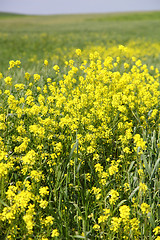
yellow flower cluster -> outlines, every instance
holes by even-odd
[[[19,64],[20,65],[21,64],[20,60],[15,60],[17,61],[11,60],[10,62],[9,60],[9,65],[10,65],[8,69],[14,68],[14,66],[18,66],[16,67],[20,68]]]
[[[0,106],[0,180],[2,185],[0,208],[0,222],[2,229],[9,228],[3,233],[10,239],[22,238],[29,239],[46,239],[55,238],[64,239],[63,234],[68,234],[68,240],[71,236],[92,235],[87,238],[96,239],[114,239],[119,236],[123,239],[138,239],[140,235],[140,224],[150,224],[149,214],[151,214],[149,180],[153,181],[152,176],[157,182],[154,189],[157,189],[159,178],[156,174],[159,162],[155,163],[152,158],[158,159],[158,149],[159,140],[154,140],[154,136],[159,136],[159,99],[160,95],[159,84],[159,69],[149,68],[139,58],[135,58],[132,49],[121,45],[112,50],[112,57],[101,51],[90,51],[87,59],[86,50],[77,49],[74,54],[75,58],[65,61],[64,67],[56,64],[49,69],[48,60],[44,60],[41,72],[33,74],[21,70],[21,76],[16,67],[10,71],[10,77],[6,74],[0,74],[2,80]],[[20,62],[10,61],[10,67],[19,66]],[[157,193],[155,193],[155,213],[158,207]],[[17,83],[16,74],[21,77],[21,81]],[[152,233],[158,234],[159,229],[155,228]],[[152,149],[152,154],[147,153]]]

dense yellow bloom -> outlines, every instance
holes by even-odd
[[[8,164],[6,164],[2,162],[0,162],[0,179],[6,175],[8,174],[8,168],[9,168]]]
[[[43,176],[42,171],[32,170],[30,174],[32,179],[33,179],[37,182],[40,182],[41,179],[44,179],[44,174]]]
[[[141,135],[137,134],[133,137],[134,139],[134,143],[135,141],[136,146],[135,150],[137,150],[138,147],[141,147],[143,151],[144,150],[146,149],[146,142],[144,141],[143,140],[140,136]]]
[[[29,233],[30,233],[31,235],[34,224],[33,221],[33,216],[28,214],[27,214],[23,216],[23,220],[25,221],[26,225],[27,228]]]
[[[46,187],[41,187],[39,190],[39,192],[42,197],[49,194],[49,189],[46,185]]]
[[[140,221],[136,218],[134,218],[130,220],[131,226],[131,230],[134,232],[138,232],[139,228]]]
[[[65,67],[56,65],[51,69],[43,67],[48,65],[48,60],[44,60],[43,65],[40,69],[40,74],[23,73],[15,68],[10,71],[10,77],[6,77],[2,82],[2,94],[0,102],[0,175],[1,185],[5,187],[1,193],[2,199],[0,218],[3,229],[15,238],[20,234],[29,239],[31,233],[43,240],[53,237],[60,237],[57,228],[57,217],[53,218],[56,205],[64,221],[72,217],[74,229],[70,228],[68,235],[77,234],[77,228],[82,233],[83,218],[79,214],[74,217],[75,207],[83,211],[85,207],[80,195],[85,188],[85,200],[93,203],[89,205],[89,222],[93,221],[93,238],[101,237],[102,232],[106,238],[119,236],[125,239],[133,239],[138,240],[143,224],[149,225],[146,216],[150,210],[150,206],[146,203],[141,203],[144,197],[148,198],[149,191],[147,183],[149,178],[142,163],[140,154],[145,150],[147,158],[151,156],[149,152],[152,145],[158,151],[159,143],[157,138],[159,129],[159,111],[158,107],[160,94],[159,87],[159,70],[153,67],[149,69],[143,60],[139,60],[140,48],[137,53],[133,46],[127,47],[121,46],[113,47],[107,50],[103,47],[97,48],[91,47],[82,51],[78,49],[69,54],[73,59],[68,59],[64,56]],[[134,195],[135,199],[131,197],[130,193],[139,188],[139,193]],[[61,63],[61,59],[52,57],[51,61]],[[153,230],[154,235],[159,234],[159,226]],[[19,66],[20,62],[12,61],[11,66]],[[40,221],[41,230],[37,233],[38,225]],[[155,206],[155,218],[157,218],[157,206]],[[138,171],[137,181],[133,178]],[[144,216],[139,215],[139,203],[141,212]],[[120,205],[127,200],[127,205]],[[157,170],[155,174],[158,182],[158,177]],[[22,83],[20,78],[25,78]],[[129,207],[132,203],[132,211]],[[35,62],[36,57],[32,56]],[[4,77],[0,73],[0,78]],[[145,218],[145,222],[140,218]]]
[[[30,125],[29,127],[29,131],[35,135],[33,136],[39,136],[37,137],[43,138],[45,133],[45,129],[39,125]]]
[[[103,211],[105,215],[109,215],[110,213],[110,209],[106,208],[104,209],[103,210]]]
[[[114,232],[117,232],[119,230],[121,223],[121,218],[116,217],[112,217],[110,229]]]
[[[35,216],[34,205],[30,204],[27,211],[26,210],[26,215],[23,216],[23,220],[25,221],[27,229],[29,234],[32,234],[33,232],[33,228],[35,224],[35,222],[33,220],[34,214]]]
[[[22,163],[25,164],[33,165],[36,159],[36,154],[34,150],[30,150],[26,155],[22,157]]]
[[[15,66],[17,66],[19,68],[21,66],[18,66],[22,63],[21,62],[20,60],[13,61],[15,60],[11,60],[10,62],[9,60],[9,65],[10,65],[8,69],[10,69],[14,67]]]
[[[115,174],[117,171],[118,173],[118,164],[115,164],[113,161],[112,163],[108,170],[109,172],[110,177],[111,176]]]
[[[119,209],[120,213],[120,217],[125,221],[129,219],[130,213],[130,209],[127,205],[123,205],[122,207],[121,205]]]

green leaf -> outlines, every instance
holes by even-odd
[[[136,161],[132,161],[128,170],[128,172],[130,172],[135,162]]]
[[[158,158],[153,169],[151,173],[150,180],[151,180],[154,174],[158,167],[160,160],[160,158]]]
[[[76,235],[71,237],[81,239],[86,239],[84,236]]]
[[[9,207],[7,204],[0,199],[0,203],[5,206],[8,207]]]
[[[130,200],[139,189],[139,186],[135,188],[130,195],[128,199]]]
[[[148,164],[146,158],[144,154],[142,156],[145,167],[145,168],[148,173],[149,177],[151,176],[151,169]]]
[[[155,221],[154,217],[150,211],[147,215],[150,223],[151,223],[152,227],[155,228]]]

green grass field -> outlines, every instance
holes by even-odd
[[[79,48],[83,49],[87,46],[91,45],[98,46],[104,46],[106,47],[117,44],[122,44],[126,45],[130,40],[142,40],[154,42],[160,41],[160,30],[159,26],[160,18],[160,12],[148,12],[144,13],[126,13],[112,14],[68,15],[46,16],[28,16],[4,14],[0,14],[0,72],[7,66],[9,60],[16,59],[23,59],[23,64],[27,67],[32,67],[27,60],[34,56],[38,60],[44,59],[57,54],[64,56],[68,49],[73,48]]]
[[[0,240],[74,240],[78,239],[93,240],[160,240],[160,26],[160,12],[140,12],[132,13],[40,16],[30,16],[0,13]]]

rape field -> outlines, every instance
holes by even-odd
[[[0,16],[0,64],[0,185],[0,239],[11,240],[19,239],[36,240],[64,239],[111,240],[115,239],[150,240],[160,240],[160,106],[159,102],[160,92],[160,32],[159,28],[160,12],[153,13],[139,13],[102,15],[50,16]]]

